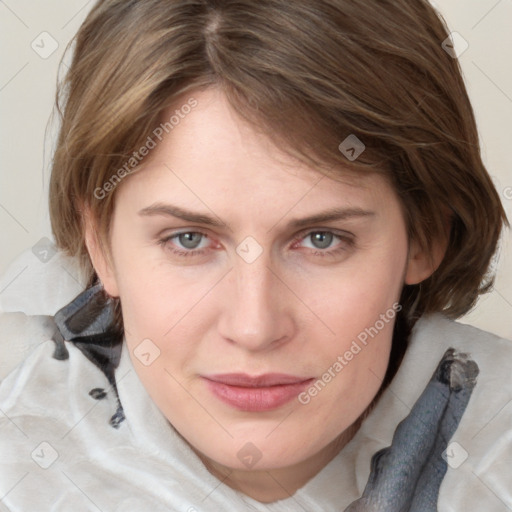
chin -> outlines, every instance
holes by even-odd
[[[270,429],[257,435],[253,434],[241,437],[236,437],[227,443],[218,444],[212,451],[212,445],[206,446],[204,450],[198,450],[201,455],[225,467],[240,470],[272,470],[292,466],[304,461],[324,448],[324,444],[313,446],[307,438],[301,437],[290,440],[290,427],[288,426],[284,436],[273,436]]]

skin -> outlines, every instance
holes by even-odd
[[[391,320],[306,406],[295,400],[267,412],[242,412],[218,400],[207,387],[201,375],[240,372],[253,376],[273,372],[318,379],[350,346],[352,341],[398,301],[403,285],[417,283],[429,276],[438,264],[441,253],[434,260],[408,240],[403,214],[396,194],[384,178],[376,175],[353,177],[340,168],[340,180],[333,180],[291,159],[237,117],[218,88],[194,93],[199,105],[147,156],[143,169],[127,177],[116,190],[116,204],[111,226],[110,255],[101,251],[91,214],[87,215],[86,240],[93,264],[108,293],[121,299],[126,335],[126,345],[138,376],[158,407],[204,462],[205,466],[223,482],[264,503],[288,497],[315,475],[344,447],[360,426],[358,420],[377,393],[388,366],[393,324]],[[215,218],[224,224],[219,227],[156,213],[143,215],[139,212],[156,204],[170,204]],[[299,228],[290,227],[288,222],[323,212],[329,208],[360,209],[372,214],[309,224]],[[151,339],[161,354],[147,367],[133,353],[143,339]],[[264,252],[249,264],[235,250],[247,236],[252,236]],[[250,469],[236,454],[250,441],[262,458]],[[194,238],[202,254],[181,256],[172,252],[194,250],[186,238],[171,235],[197,231],[207,236]],[[336,235],[319,242],[315,233],[330,231]]]

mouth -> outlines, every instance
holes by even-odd
[[[204,376],[202,378],[210,391],[216,398],[238,410],[252,412],[261,412],[276,409],[288,403],[298,396],[314,379],[282,374],[266,374],[258,376],[251,376],[239,373],[237,374],[224,374]]]

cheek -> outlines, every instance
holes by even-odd
[[[366,328],[371,326],[379,319],[380,315],[390,311],[389,315],[394,318],[393,304],[399,301],[407,257],[407,242],[404,235],[396,238],[394,243],[385,244],[378,250],[369,251],[365,254],[357,255],[345,266],[326,276],[304,282],[297,292],[307,298],[312,309],[329,329],[334,338],[352,339]]]
[[[313,287],[312,301],[314,310],[328,329],[323,329],[324,333],[316,356],[317,368],[325,369],[324,378],[334,384],[326,386],[324,398],[316,402],[318,406],[324,405],[326,415],[329,415],[329,407],[341,400],[346,403],[359,404],[369,403],[378,390],[386,372],[390,353],[394,322],[401,307],[398,303],[403,283],[403,278],[407,257],[407,239],[398,233],[393,243],[384,244],[379,251],[368,252],[367,258],[354,259],[349,268],[344,269],[328,280],[323,280],[323,287]],[[317,365],[320,358],[324,364]]]
[[[172,326],[174,321],[183,311],[184,304],[188,303],[185,290],[174,287],[172,277],[161,261],[154,261],[155,255],[159,254],[160,248],[147,244],[143,246],[130,235],[126,225],[114,223],[112,234],[112,248],[116,279],[122,306],[124,324],[127,334],[131,333],[136,336],[161,338]]]
[[[164,387],[175,385],[171,375],[179,376],[183,368],[188,368],[197,356],[198,347],[206,328],[202,323],[205,315],[198,315],[206,301],[202,301],[215,282],[216,277],[211,275],[195,280],[184,278],[181,271],[159,256],[155,259],[156,248],[136,248],[119,240],[116,246],[115,259],[117,279],[121,301],[126,343],[136,370],[144,384],[157,397]],[[149,353],[152,363],[146,366],[144,361],[138,358],[145,353]],[[178,386],[172,394],[180,397]]]
[[[301,402],[314,420],[308,419],[318,428],[323,429],[325,438],[333,438],[346,428],[359,417],[374,398],[381,386],[388,367],[394,322],[399,305],[389,301],[386,293],[372,303],[357,301],[365,296],[353,294],[354,304],[339,303],[338,314],[325,319],[334,330],[334,335],[324,336],[316,347],[310,346],[308,356],[317,371],[318,379],[302,396]]]

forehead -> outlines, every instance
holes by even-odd
[[[279,149],[272,139],[271,135],[258,132],[235,113],[220,89],[212,88],[185,94],[177,98],[173,105],[162,113],[161,119],[163,124],[173,116],[174,123],[157,143],[135,173],[127,179],[121,188],[136,193],[142,203],[172,199],[203,207],[209,204],[235,207],[285,211],[310,204],[332,207],[339,205],[367,207],[393,192],[382,177],[374,173],[356,172],[347,167],[315,169]],[[182,109],[183,105],[190,104],[191,97],[196,105],[193,109]]]

